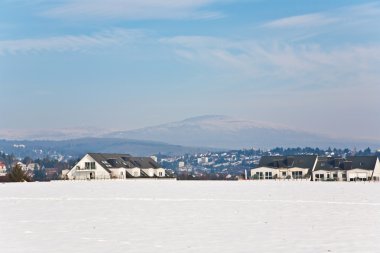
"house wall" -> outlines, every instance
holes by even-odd
[[[370,180],[372,176],[373,171],[371,170],[367,170],[355,168],[347,171],[347,181],[349,181],[353,180],[357,178],[368,180]]]
[[[265,167],[261,167],[257,168],[251,169],[251,177],[253,178],[254,176],[257,172],[262,173],[263,173],[263,178],[265,181],[265,172],[272,172],[272,179],[276,176],[274,175],[278,175],[278,170],[273,168]]]
[[[92,174],[94,179],[110,179],[110,173],[107,171],[99,164],[89,155],[87,153],[67,174],[68,179],[75,180],[82,180],[91,179],[91,173],[95,173],[93,174]],[[85,163],[88,162],[95,162],[95,170],[79,170],[76,168],[85,168]]]
[[[111,178],[120,179],[125,179],[126,177],[126,169],[124,168],[110,168],[111,174]]]
[[[154,175],[158,177],[165,177],[165,169],[161,168],[156,169],[154,171]],[[161,172],[161,176],[160,174]]]
[[[293,173],[291,172],[302,172],[302,178],[308,173],[309,169],[295,167],[293,168],[281,168],[277,169],[266,167],[261,167],[257,168],[251,169],[251,177],[252,177],[258,172],[264,173],[263,174],[265,180],[265,172],[272,172],[272,178],[285,179],[291,177],[289,178],[293,179]],[[282,174],[285,173],[285,175]]]
[[[136,168],[126,169],[126,170],[128,173],[134,177],[140,177],[141,175],[141,173],[140,168],[134,167]]]
[[[380,162],[378,158],[377,158],[375,166],[373,173],[373,180],[379,180],[380,178]]]
[[[327,170],[319,170],[313,172],[313,180],[316,181],[322,181],[322,179],[316,177],[316,174],[323,175],[323,180],[334,179],[334,174],[337,174],[337,176],[336,180],[339,181],[346,181],[346,179],[343,175],[347,174],[346,173],[346,171],[340,170],[335,170],[331,171]],[[328,176],[329,174],[329,178]]]
[[[304,178],[306,174],[310,171],[309,170],[308,168],[306,168],[292,167],[294,168],[290,168],[288,169],[288,173],[293,179],[292,172],[296,172],[301,171],[302,173],[302,178]],[[311,171],[313,169],[311,168],[310,168]]]
[[[154,169],[153,168],[149,168],[147,169],[140,169],[143,171],[150,177],[154,177],[155,173],[154,175]]]

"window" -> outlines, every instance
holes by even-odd
[[[95,170],[95,162],[85,162],[85,169],[88,170]]]
[[[282,176],[286,177],[287,172],[286,174],[285,170],[283,173],[282,171]]]
[[[258,179],[264,179],[264,177],[263,172],[256,172],[257,178]]]
[[[272,172],[265,172],[265,179],[272,179]]]
[[[335,173],[334,175],[333,173],[333,177],[335,180],[338,176],[339,175]]]
[[[293,179],[297,179],[302,178],[302,171],[293,171],[292,174]]]
[[[163,175],[163,173],[161,172],[159,172],[159,176],[162,177]]]
[[[330,174],[327,174],[327,179],[331,178],[330,177]]]

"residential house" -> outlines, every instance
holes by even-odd
[[[327,180],[342,181],[364,181],[373,180],[378,181],[380,178],[380,164],[378,156],[350,156],[344,159],[342,158],[329,158],[323,157],[318,159],[318,163],[313,174],[314,181],[323,181]]]
[[[91,179],[107,179],[116,178],[120,179],[133,178],[154,178],[152,177],[162,178],[166,176],[165,169],[161,168],[151,157],[133,157],[128,154],[115,154],[93,153],[88,153],[67,173],[67,178],[80,180]]]
[[[331,180],[338,181],[346,181],[347,179],[347,170],[351,168],[353,162],[349,161],[348,161],[343,158],[325,157],[318,157],[317,165],[316,166],[313,172],[313,181],[323,181],[327,180],[327,181]]]
[[[295,155],[293,156],[265,156],[261,157],[258,167],[251,169],[251,177],[257,179],[263,180],[274,179],[311,179],[312,172],[316,166],[317,160],[317,155]]]

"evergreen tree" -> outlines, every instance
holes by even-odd
[[[22,169],[22,167],[21,166],[16,164],[12,169],[10,173],[9,174],[9,180],[12,182],[23,182],[25,181],[29,182],[30,180],[30,179]]]

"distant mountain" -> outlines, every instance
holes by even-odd
[[[147,156],[159,153],[169,155],[178,155],[187,153],[203,152],[209,150],[207,149],[186,147],[178,145],[173,145],[160,142],[119,139],[112,138],[81,138],[83,139],[78,139],[58,141],[26,140],[22,141],[18,140],[0,140],[0,151],[20,157],[28,156],[34,158],[42,158],[48,156],[52,156],[60,154],[65,156],[80,157],[86,153],[93,152],[118,153],[126,153],[137,156]]]
[[[30,130],[4,129],[0,129],[0,139],[17,140],[65,140],[82,138],[93,137],[99,137],[106,134],[110,132],[110,130],[100,128],[92,127],[79,127],[77,128],[62,128],[52,129]]]
[[[229,149],[234,149],[255,147],[260,148],[268,148],[281,146],[286,147],[308,146],[315,147],[355,147],[359,148],[372,147],[376,147],[378,143],[365,141],[334,139],[323,135],[292,129],[282,126],[277,126],[270,124],[248,120],[244,120],[218,115],[207,115],[188,119],[181,121],[128,131],[121,131],[105,134],[104,137],[137,139],[142,140],[150,140],[182,145],[187,146],[215,147]]]

